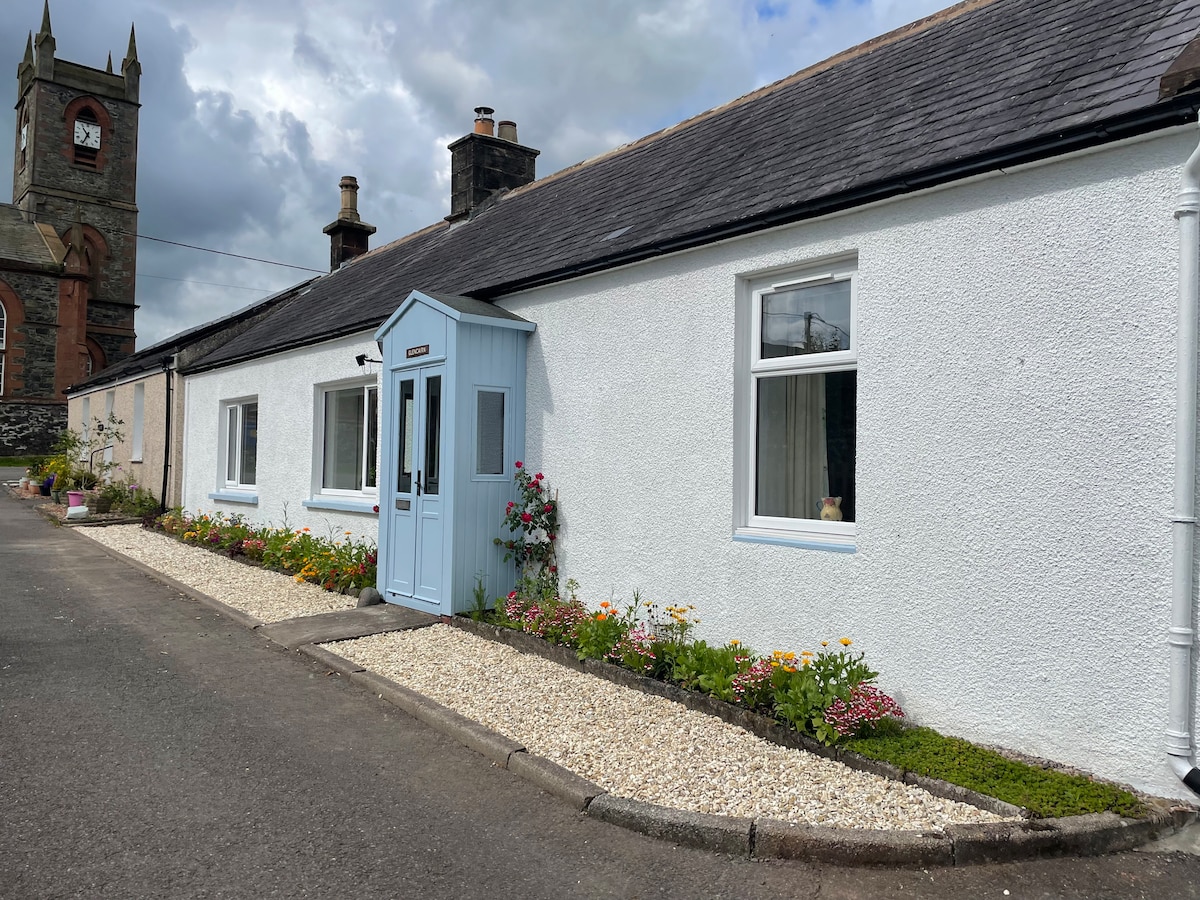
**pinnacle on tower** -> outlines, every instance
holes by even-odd
[[[106,72],[108,74],[113,74],[113,70],[112,59],[111,51],[110,50],[107,57]]]
[[[34,62],[33,45],[33,33],[30,31],[27,38],[27,43],[22,64],[32,66]]]
[[[135,32],[134,26],[131,22],[131,28],[129,42],[126,55],[126,62],[137,62],[137,54]]]
[[[52,35],[49,6],[49,0],[45,0],[44,7],[43,18],[39,35],[43,34]]]

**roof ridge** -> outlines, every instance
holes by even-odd
[[[825,59],[734,99],[696,114],[688,118],[574,164],[521,187],[510,190],[500,200],[515,197],[616,156],[632,151],[653,142],[670,133],[676,132],[703,122],[727,110],[745,104],[827,70],[841,63],[924,31],[943,22],[955,19],[978,8],[993,4],[998,0],[961,0],[958,3],[841,51]]]

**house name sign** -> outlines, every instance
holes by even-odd
[[[410,359],[430,354],[430,346],[427,344],[421,345],[407,348],[406,353],[406,358]]]

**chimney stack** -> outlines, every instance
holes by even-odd
[[[369,236],[377,232],[375,226],[362,222],[357,209],[357,194],[359,186],[354,176],[343,176],[339,183],[341,194],[341,207],[336,220],[322,230],[331,237],[331,272],[337,270],[342,264],[367,252]]]
[[[483,106],[475,108],[476,117],[473,131],[449,145],[452,156],[452,184],[451,213],[445,219],[453,224],[468,220],[501,192],[514,189],[533,182],[536,178],[535,161],[540,151],[518,144],[516,123],[506,119],[499,123],[498,133],[494,132],[493,108]]]

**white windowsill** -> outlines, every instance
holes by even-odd
[[[256,492],[228,490],[217,490],[208,494],[208,498],[219,501],[254,505],[258,505],[258,496]]]
[[[733,540],[741,542],[766,544],[843,553],[856,553],[856,539],[854,534],[821,532],[816,530],[808,531],[797,531],[744,526],[734,529]]]
[[[302,506],[306,508],[351,512],[370,514],[375,514],[376,498],[366,498],[360,499],[350,498],[315,497],[302,501]]]

